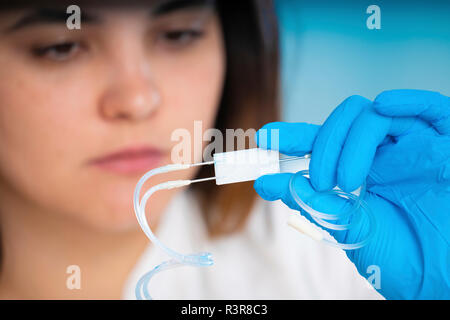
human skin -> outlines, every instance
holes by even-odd
[[[148,242],[137,224],[132,205],[132,196],[136,183],[146,171],[118,172],[92,164],[94,160],[124,149],[150,147],[158,149],[161,154],[154,166],[160,166],[171,162],[171,149],[177,142],[171,140],[171,133],[179,127],[193,131],[193,120],[202,120],[204,130],[213,125],[221,96],[226,63],[220,26],[217,16],[194,10],[176,12],[152,19],[143,8],[121,10],[97,8],[89,11],[101,20],[97,23],[82,25],[82,30],[68,30],[64,24],[40,24],[13,31],[6,30],[24,14],[25,10],[0,13],[0,190],[0,219],[2,254],[0,281],[0,298],[120,298],[123,282]],[[175,192],[168,190],[151,198],[150,226],[156,227],[160,217]],[[68,265],[77,265],[81,268],[82,290],[68,290],[66,286]],[[200,15],[204,21],[199,36],[176,38],[165,37],[169,31],[190,29]],[[190,179],[196,174],[194,170],[176,173],[177,179]],[[152,184],[176,176],[152,179]]]

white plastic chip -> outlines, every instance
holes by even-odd
[[[214,154],[214,164],[216,180],[216,184],[219,185],[255,180],[262,175],[269,174],[280,173],[279,155],[278,151],[259,149],[261,148],[255,148],[253,149],[249,149],[223,153],[218,153]]]
[[[321,241],[323,238],[323,234],[318,230],[310,223],[301,219],[299,216],[295,215],[291,214],[293,215],[290,215],[287,222],[289,226],[293,227],[293,228],[317,241]]]

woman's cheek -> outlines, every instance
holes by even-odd
[[[58,199],[69,198],[71,186],[77,180],[76,173],[83,153],[80,146],[87,141],[81,141],[83,117],[83,95],[79,95],[83,88],[72,89],[68,86],[61,84],[50,83],[43,80],[37,81],[35,73],[29,73],[19,66],[15,66],[14,72],[9,73],[8,81],[3,81],[0,85],[0,117],[2,121],[0,127],[0,142],[3,150],[0,156],[0,169],[8,182],[26,197],[48,209],[58,206]],[[74,109],[75,104],[80,106]]]
[[[221,59],[212,60],[199,58],[199,60],[205,62],[202,64],[198,64],[193,68],[185,66],[182,72],[188,76],[183,79],[175,77],[168,77],[167,82],[172,84],[171,88],[166,88],[165,93],[166,100],[163,107],[167,109],[163,112],[168,118],[167,123],[171,124],[173,130],[182,128],[191,131],[191,139],[198,138],[195,134],[195,125],[198,131],[199,124],[203,131],[213,127],[217,113],[222,93],[223,79],[223,68]]]
[[[173,118],[179,118],[180,128],[193,128],[193,122],[197,120],[202,121],[204,129],[213,126],[214,122],[222,95],[223,86],[225,75],[226,62],[224,45],[218,20],[214,19],[210,24],[206,33],[205,39],[203,39],[185,54],[170,56],[167,58],[163,56],[156,58],[161,61],[155,68],[156,77],[160,77],[157,83],[163,85],[163,96],[166,100],[162,102],[164,107],[171,113]],[[176,123],[178,119],[173,119],[172,122]]]

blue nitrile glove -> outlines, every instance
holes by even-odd
[[[381,278],[379,293],[388,299],[450,299],[450,98],[435,92],[412,90],[394,90],[381,93],[373,102],[359,96],[352,96],[337,107],[321,127],[303,123],[269,123],[262,129],[269,129],[269,138],[266,145],[259,144],[263,149],[271,145],[270,129],[279,129],[279,152],[289,155],[301,155],[312,152],[310,167],[310,180],[299,176],[295,188],[299,196],[306,202],[310,201],[317,192],[331,189],[336,185],[349,193],[366,182],[368,191],[364,199],[373,211],[377,224],[376,233],[367,246],[357,250],[346,251],[348,257],[355,264],[361,276],[368,277],[367,268],[374,265],[379,267]],[[272,201],[280,199],[292,209],[301,209],[291,197],[288,184],[292,174],[284,173],[264,176],[255,181],[254,187],[262,198]],[[363,239],[368,229],[368,216],[362,213],[362,219],[358,226],[347,231],[329,231],[339,243],[355,243]],[[337,196],[327,196],[314,203],[314,208],[326,213],[337,213],[348,209],[349,201]],[[302,212],[309,220],[309,214]]]

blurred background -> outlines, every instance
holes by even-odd
[[[304,1],[300,0],[276,0],[278,14],[280,18],[283,80],[283,119],[290,122],[299,121],[320,124],[335,107],[348,96],[358,94],[373,100],[381,91],[391,89],[423,89],[437,91],[450,97],[450,1],[421,1],[375,0],[371,1],[331,0]],[[371,15],[365,12],[370,5],[378,5],[381,10],[381,30],[369,30],[366,25],[367,18]]]

